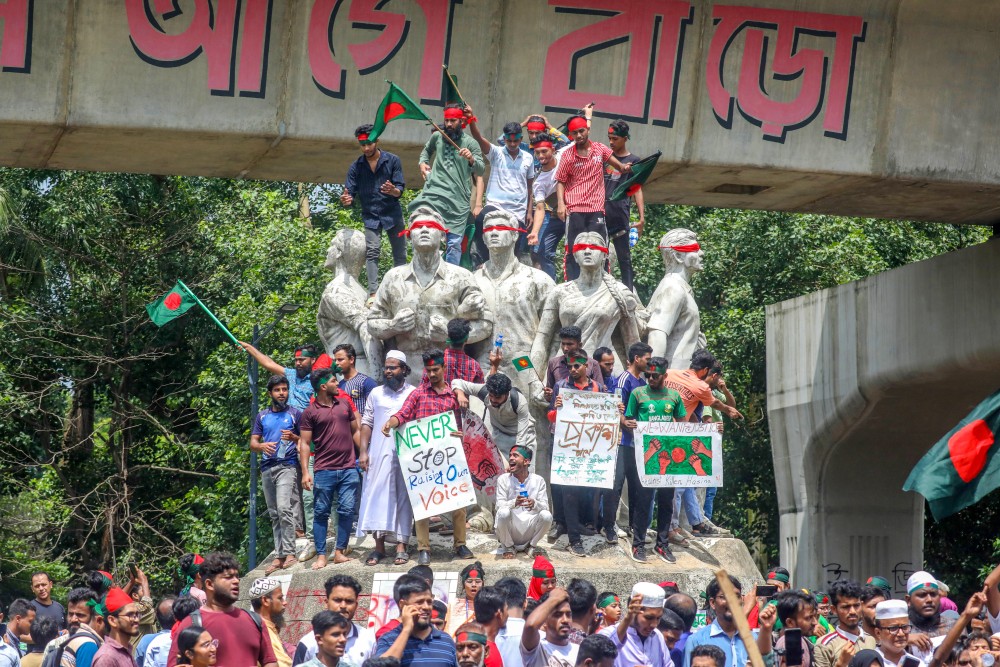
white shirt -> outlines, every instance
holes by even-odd
[[[506,147],[492,144],[487,157],[490,163],[490,175],[486,192],[486,204],[495,206],[512,214],[520,220],[525,218],[528,202],[528,179],[534,178],[535,174],[533,157],[525,150],[518,148],[517,157],[512,157]]]
[[[558,167],[558,159],[556,155],[553,158],[554,165],[552,169],[547,171],[538,170],[533,185],[533,195],[535,203],[544,201],[555,194],[557,185],[554,177]]]
[[[372,655],[376,642],[374,632],[366,628],[360,628],[352,623],[352,631],[346,645],[343,660],[352,665],[359,666],[363,664],[365,660]],[[296,649],[293,664],[299,665],[313,659],[317,654],[317,644],[315,635],[311,630],[300,640]]]
[[[497,478],[495,499],[497,508],[512,508],[515,515],[521,517],[529,517],[549,509],[547,498],[547,486],[545,480],[537,474],[529,473],[525,483],[529,498],[535,500],[534,508],[515,507],[514,504],[518,496],[520,483],[512,473],[504,473]]]
[[[524,667],[575,667],[579,645],[569,642],[564,647],[549,643],[545,638],[541,638],[538,645],[531,651],[526,651],[521,643],[520,652]]]
[[[508,617],[505,627],[501,628],[498,633],[495,642],[501,654],[504,667],[523,667],[520,649],[520,643],[523,630],[525,623],[525,619],[519,618]]]
[[[167,665],[172,637],[170,631],[164,631],[159,633],[151,640],[146,649],[143,665],[146,667],[166,667]]]

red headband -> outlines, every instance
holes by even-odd
[[[686,253],[696,252],[700,250],[700,245],[696,242],[689,244],[685,245],[659,246],[659,249],[671,249],[679,252]]]
[[[541,148],[545,147],[552,148],[554,147],[552,142],[548,141],[539,141],[531,145],[533,149]]]
[[[357,135],[357,139],[359,142],[363,142],[368,140],[369,134],[365,133]]]
[[[447,234],[447,229],[440,222],[430,219],[421,219],[413,222],[408,229],[404,230],[397,235],[400,236],[409,236],[412,230],[417,228],[424,227],[435,229]]]
[[[602,252],[608,255],[609,251],[607,247],[591,244],[574,244],[572,247],[572,253],[576,254],[575,253],[581,250],[585,250],[590,249]]]
[[[544,122],[536,121],[529,121],[525,126],[527,130],[540,132],[545,130],[546,126]]]
[[[526,233],[526,230],[506,225],[491,225],[484,227],[483,232],[485,233],[491,230],[511,231],[521,233]]]
[[[444,111],[444,118],[449,119],[459,119],[464,118],[465,115],[463,110],[458,108],[446,108]]]
[[[589,127],[585,118],[579,117],[573,117],[569,122],[567,127],[570,132]]]

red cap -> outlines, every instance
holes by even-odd
[[[109,614],[114,614],[129,604],[133,602],[132,598],[122,589],[118,587],[112,587],[108,592],[105,599],[105,607]]]

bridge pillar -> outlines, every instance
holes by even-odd
[[[1000,241],[996,240],[889,271],[880,275],[769,306],[766,313],[768,408],[780,514],[781,563],[793,571],[795,585],[824,588],[837,578],[863,579],[876,574],[887,577],[901,593],[908,572],[920,568],[923,554],[923,498],[901,490],[903,482],[918,459],[972,408],[1000,384]]]

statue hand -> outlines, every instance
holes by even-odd
[[[392,321],[392,329],[398,333],[403,333],[411,331],[416,327],[416,319],[415,314],[411,308],[404,308],[396,314]]]
[[[448,336],[447,331],[447,320],[440,315],[435,314],[430,317],[429,328],[430,337],[434,340],[438,340],[442,341],[446,340]]]

